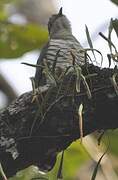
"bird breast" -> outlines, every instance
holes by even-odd
[[[79,42],[70,40],[55,39],[51,39],[49,42],[49,44],[47,52],[45,57],[46,61],[49,65],[49,66],[53,66],[54,61],[56,60],[56,68],[58,67],[62,69],[64,69],[68,67],[68,66],[72,66],[73,62],[73,61],[80,65],[84,64],[84,56],[83,52],[80,51],[83,50],[83,49]]]

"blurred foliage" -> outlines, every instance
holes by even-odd
[[[118,0],[110,0],[117,5],[118,5]]]
[[[5,7],[7,6],[5,5],[17,3],[19,1],[17,0],[0,0],[0,20],[6,20],[7,22],[8,14],[8,13]]]
[[[0,50],[1,48],[0,54],[0,58],[15,58],[22,55],[23,54],[28,51],[38,48],[40,48],[47,40],[48,35],[46,30],[43,28],[37,25],[33,24],[21,25],[17,25],[9,23],[4,22],[0,22],[1,29],[0,30]]]
[[[114,129],[116,130],[109,130],[106,132],[106,136],[108,140],[109,139],[110,146],[109,150],[111,151],[109,152],[116,156],[118,156],[118,147],[117,149],[118,143],[118,129]],[[106,140],[106,138],[103,138],[103,141],[107,146],[108,142]]]
[[[83,164],[89,160],[90,158],[90,157],[82,144],[81,145],[79,141],[72,143],[70,147],[69,146],[67,150],[65,150],[63,166],[63,176],[64,180],[73,180],[73,177],[75,180],[75,176],[77,175],[79,169],[82,165]],[[59,167],[61,156],[61,152],[58,157],[57,162],[54,168],[51,172],[48,173],[49,177],[50,180],[55,180],[57,179],[57,175]]]
[[[34,166],[30,166],[30,167],[25,169],[25,170],[20,171],[16,174],[17,175],[11,178],[8,179],[11,180],[34,180],[32,179],[39,180],[47,180],[47,177],[44,173],[44,176],[41,172],[40,174],[40,171],[38,171],[38,168]]]
[[[26,52],[34,49],[41,48],[43,44],[47,41],[48,35],[47,30],[43,27],[36,24],[32,24],[18,25],[8,22],[8,15],[5,7],[6,3],[17,2],[15,1],[6,0],[4,1],[0,1],[0,51],[0,58],[15,58],[20,56]]]
[[[0,5],[4,5],[4,3],[10,3],[17,2],[17,0],[1,0],[0,3]]]

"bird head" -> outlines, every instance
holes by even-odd
[[[71,26],[69,21],[65,15],[63,15],[62,11],[62,7],[61,7],[58,13],[59,14],[55,14],[53,15],[49,18],[48,27],[49,35],[52,36],[57,33],[61,31],[70,32],[71,32]]]

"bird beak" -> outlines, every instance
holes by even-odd
[[[61,7],[58,14],[60,17],[62,14],[62,7]]]

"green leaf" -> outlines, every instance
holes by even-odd
[[[2,167],[1,162],[0,165],[0,174],[4,180],[7,180],[7,178]]]
[[[111,43],[111,41],[111,35],[113,28],[112,22],[112,18],[111,18],[108,30],[108,38]],[[110,42],[109,44],[108,42],[108,44],[110,49],[111,54],[112,52],[112,46]]]
[[[118,74],[116,73],[114,73],[110,79],[111,79],[111,82],[118,97],[118,86],[116,80],[116,78]]]
[[[112,24],[118,38],[118,19],[114,19],[116,20],[112,20]]]
[[[44,43],[46,43],[48,35],[47,30],[44,28],[40,26],[35,24],[17,25],[5,22],[0,22],[0,58],[14,58],[18,57],[22,55],[26,52],[30,51],[34,49],[41,48]]]
[[[63,176],[62,171],[63,167],[64,155],[64,151],[62,151],[62,154],[59,167],[57,175],[57,179],[63,179]]]
[[[88,43],[91,49],[93,49],[93,45],[92,42],[89,31],[87,25],[85,25],[85,29]],[[92,51],[93,55],[96,61],[96,59],[95,54],[93,50]]]
[[[107,56],[109,63],[109,69],[111,65],[111,55],[109,54],[107,54]]]
[[[80,137],[80,141],[82,144],[83,134],[83,119],[82,115],[83,111],[83,105],[82,102],[79,106],[78,113],[79,119],[79,123]]]
[[[51,83],[52,85],[56,86],[57,84],[55,77],[51,72],[49,67],[48,66],[47,62],[45,60],[44,62],[44,67],[43,72],[45,73],[46,79],[48,79]]]
[[[85,25],[86,34],[88,43],[91,49],[93,48],[92,40],[91,39],[89,31],[87,25]]]
[[[91,99],[92,97],[92,95],[88,84],[85,77],[81,74],[81,78],[84,86],[85,87],[88,98]]]
[[[112,41],[109,41],[111,40],[107,38],[104,34],[100,32],[99,35],[108,42],[109,45],[110,43],[110,47],[111,45],[114,49],[116,54],[117,54],[117,50],[115,46]]]
[[[80,91],[81,77],[81,72],[82,74],[81,70],[82,71],[80,67],[75,66],[76,76],[76,90],[78,94]]]
[[[102,155],[97,163],[92,176],[91,180],[95,180],[99,166],[102,159],[106,153],[108,149],[107,149],[103,155]]]
[[[118,0],[110,0],[117,5],[118,5]]]
[[[101,66],[103,62],[103,57],[102,53],[98,50],[93,48],[94,49],[88,48],[87,48],[83,50],[87,51],[85,52],[89,51],[93,51],[94,53],[94,51],[98,53],[101,57]],[[87,55],[88,55],[88,54],[87,53]]]

